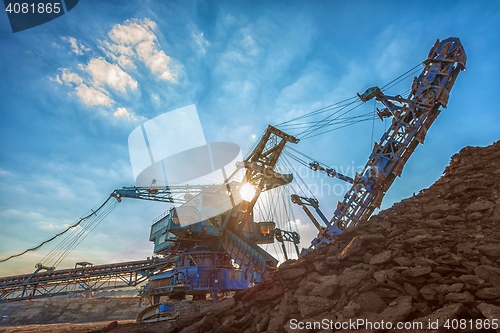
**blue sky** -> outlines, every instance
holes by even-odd
[[[4,257],[39,243],[76,221],[115,189],[134,184],[127,143],[129,133],[143,122],[171,110],[192,104],[196,104],[207,141],[237,142],[245,155],[268,124],[276,124],[353,96],[374,85],[382,86],[425,59],[435,40],[453,36],[461,39],[468,57],[467,71],[460,74],[450,96],[450,101],[429,132],[424,146],[420,146],[405,167],[402,178],[397,180],[387,194],[383,208],[429,186],[440,177],[451,156],[467,145],[488,145],[500,138],[500,118],[496,98],[500,84],[500,3],[496,1],[421,1],[408,3],[400,1],[102,1],[82,0],[72,11],[46,24],[14,34],[10,30],[6,13],[0,14],[0,257]],[[148,240],[151,221],[168,208],[164,204],[129,200],[119,205],[59,267],[72,267],[76,261],[87,260],[96,264],[142,259],[152,254],[152,246]],[[294,148],[340,169],[364,165],[373,144],[384,131],[384,122],[364,123],[306,140]],[[42,250],[0,265],[0,276],[32,272],[34,264],[46,253]],[[318,194],[326,215],[330,218],[339,196]],[[300,216],[303,246],[307,246],[314,234],[312,225]],[[409,90],[410,81],[405,81],[388,92],[396,94]],[[359,112],[368,112],[375,107],[369,102]]]

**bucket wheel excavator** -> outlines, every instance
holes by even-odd
[[[99,208],[78,222],[83,224],[87,219],[101,216],[108,206],[129,198],[159,201],[178,204],[156,219],[151,228],[150,239],[154,244],[155,257],[143,261],[97,266],[84,262],[77,264],[74,269],[59,270],[39,263],[36,273],[0,278],[0,296],[3,301],[18,300],[125,286],[133,286],[148,281],[139,294],[150,299],[152,307],[140,314],[139,320],[159,320],[175,317],[176,309],[169,303],[161,303],[161,296],[167,296],[171,299],[180,299],[192,294],[193,299],[204,299],[209,293],[214,301],[228,293],[248,288],[261,281],[277,267],[278,260],[258,245],[272,243],[277,240],[285,250],[284,241],[293,242],[298,256],[299,233],[276,228],[276,221],[254,221],[254,206],[262,193],[292,183],[293,175],[277,172],[276,165],[287,143],[297,144],[302,137],[289,135],[282,130],[270,125],[252,152],[239,164],[239,168],[221,185],[201,186],[191,185],[143,188],[139,187],[126,187],[115,190]],[[342,201],[338,202],[333,216],[329,221],[320,210],[318,200],[293,194],[291,200],[302,207],[320,233],[313,240],[309,249],[314,249],[325,243],[333,242],[338,234],[368,220],[375,209],[379,208],[384,196],[418,145],[423,143],[429,129],[443,108],[447,106],[449,94],[459,73],[466,68],[466,55],[459,39],[451,37],[435,43],[423,64],[425,68],[414,80],[408,97],[386,95],[380,87],[371,87],[357,97],[363,102],[374,99],[384,106],[376,111],[379,118],[391,120],[391,125],[374,147],[363,170],[352,178],[314,161],[306,163],[307,167],[351,184]],[[320,217],[319,222],[307,207],[312,207]],[[179,194],[189,194],[179,201]]]

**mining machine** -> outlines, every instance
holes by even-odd
[[[157,309],[161,309],[161,296],[173,299],[191,295],[195,298],[203,298],[209,293],[215,302],[224,294],[248,288],[262,281],[278,265],[278,260],[258,245],[272,243],[276,240],[284,247],[284,241],[292,242],[297,252],[300,239],[298,233],[277,228],[275,221],[254,221],[254,207],[261,193],[291,183],[294,176],[276,171],[276,165],[287,143],[299,143],[299,138],[270,125],[252,152],[239,164],[239,168],[221,185],[156,187],[153,180],[150,188],[126,187],[115,190],[100,208],[85,217],[96,216],[111,203],[119,202],[124,198],[159,201],[179,204],[157,218],[151,227],[150,240],[154,242],[155,257],[143,261],[97,266],[82,262],[73,269],[60,270],[40,264],[34,274],[0,278],[0,300],[18,300],[123,286],[132,286],[148,281],[140,293],[143,297],[147,297]],[[381,88],[373,87],[357,96],[363,103],[373,98],[384,106],[376,111],[380,120],[391,119],[391,125],[374,146],[363,171],[350,178],[315,161],[306,164],[309,168],[352,184],[342,201],[337,203],[333,218],[328,220],[320,210],[317,199],[292,194],[292,201],[301,206],[319,231],[309,249],[331,242],[344,231],[368,220],[375,209],[379,207],[386,192],[397,177],[401,175],[404,166],[419,143],[423,143],[428,130],[440,112],[440,108],[447,106],[449,94],[459,72],[465,69],[466,55],[459,39],[451,37],[435,43],[423,64],[425,69],[415,78],[408,97],[386,95]],[[315,219],[308,207],[312,207],[320,217],[320,221]],[[163,308],[172,312],[172,306],[164,304]]]
[[[418,145],[423,143],[429,129],[441,111],[441,107],[446,108],[450,92],[458,75],[466,67],[466,55],[459,38],[450,37],[442,41],[437,40],[423,63],[424,67],[420,75],[414,78],[410,93],[407,97],[385,95],[379,87],[368,88],[363,94],[358,94],[359,100],[366,102],[374,98],[383,105],[382,109],[377,109],[377,115],[383,121],[386,117],[392,121],[389,128],[382,136],[379,142],[375,142],[373,149],[363,170],[352,179],[346,176],[336,174],[335,171],[324,168],[320,169],[317,162],[311,162],[310,167],[314,170],[319,170],[348,182],[352,185],[345,195],[343,200],[337,204],[333,217],[324,227],[320,227],[317,237],[312,241],[310,249],[314,249],[321,244],[334,241],[336,235],[347,229],[367,221],[375,209],[380,207],[383,197],[396,178],[400,176],[404,166]]]
[[[97,266],[82,262],[73,269],[59,270],[39,263],[34,274],[0,278],[0,294],[2,300],[18,300],[59,295],[77,292],[137,285],[148,281],[139,294],[149,299],[153,305],[159,305],[161,295],[173,299],[181,299],[190,294],[195,299],[204,299],[208,293],[215,302],[222,295],[247,288],[262,281],[278,265],[278,260],[258,245],[272,243],[277,240],[285,251],[284,241],[293,242],[298,256],[299,233],[277,228],[275,221],[254,221],[254,207],[261,193],[291,183],[293,176],[275,171],[275,167],[286,143],[298,143],[297,139],[270,125],[256,146],[246,159],[239,163],[237,170],[221,185],[195,185],[157,186],[154,180],[149,188],[130,186],[115,190],[104,203],[75,225],[108,211],[108,206],[120,202],[125,198],[157,201],[177,204],[156,219],[151,227],[150,239],[154,244],[155,257],[142,261]]]

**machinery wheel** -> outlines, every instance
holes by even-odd
[[[437,54],[444,55],[449,54],[455,51],[459,44],[460,44],[458,39],[450,37],[444,40],[437,46],[436,51]]]

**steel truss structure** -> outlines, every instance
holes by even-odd
[[[363,95],[358,94],[359,98],[364,102],[374,98],[385,107],[381,110],[377,109],[377,113],[381,120],[385,118],[392,118],[392,123],[387,132],[383,134],[379,143],[375,143],[373,150],[362,172],[356,175],[351,188],[345,195],[343,201],[338,203],[333,217],[325,229],[312,241],[311,248],[315,248],[322,243],[333,241],[337,232],[337,228],[344,230],[367,220],[375,209],[379,208],[385,194],[395,179],[401,175],[404,166],[419,143],[423,143],[428,130],[440,112],[440,106],[446,108],[450,92],[459,73],[466,68],[466,54],[459,39],[451,37],[441,41],[437,40],[435,44],[430,51],[427,59],[423,62],[424,68],[420,75],[414,78],[410,94],[406,99],[401,96],[386,96],[379,87],[369,88]]]
[[[0,297],[1,301],[9,301],[30,299],[70,294],[76,292],[100,290],[105,289],[135,286],[145,281],[151,276],[167,269],[171,268],[174,262],[174,258],[154,258],[142,261],[135,261],[95,266],[90,263],[86,262],[77,263],[73,269],[53,270],[49,269],[44,272],[37,272],[27,275],[22,275],[0,278]]]

